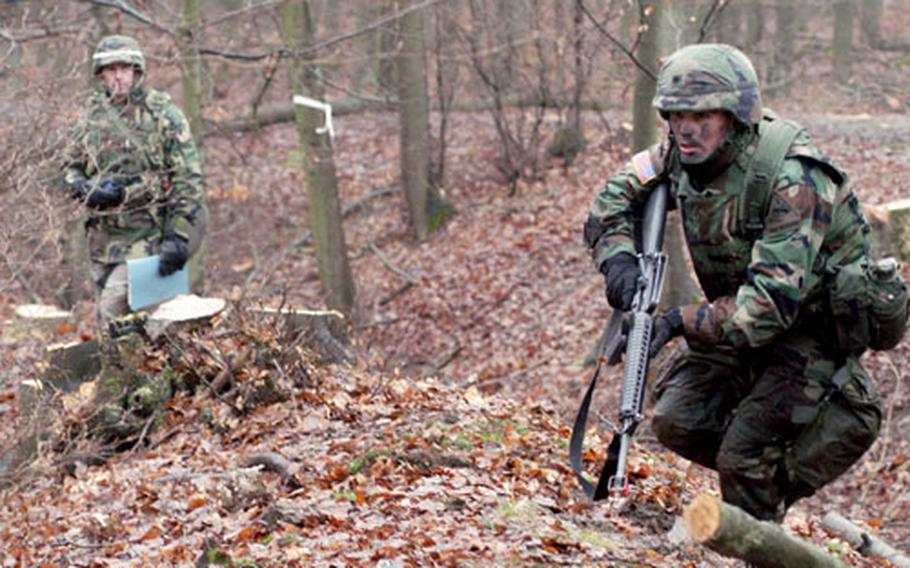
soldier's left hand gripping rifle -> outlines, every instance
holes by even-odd
[[[658,305],[666,272],[667,258],[661,251],[665,224],[668,198],[668,184],[662,180],[651,192],[645,210],[642,231],[642,249],[637,255],[641,274],[630,312],[614,311],[605,335],[603,349],[594,373],[575,420],[569,446],[570,463],[585,493],[595,501],[606,498],[612,492],[628,493],[627,457],[632,435],[643,418],[643,406],[649,360],[649,351],[654,323],[654,314]],[[603,363],[613,365],[622,359],[623,341],[625,345],[625,359],[618,425],[607,452],[607,457],[596,486],[582,474],[582,454],[585,428],[591,400]]]

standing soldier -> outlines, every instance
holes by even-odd
[[[670,56],[660,71],[654,105],[669,124],[668,139],[637,155],[594,198],[583,236],[605,281],[608,302],[614,309],[629,310],[641,276],[636,256],[636,233],[649,192],[662,180],[669,181],[673,203],[681,212],[687,245],[707,301],[669,309],[655,320],[651,349],[652,356],[673,337],[684,336],[686,341],[666,366],[671,370],[657,380],[652,425],[660,442],[681,455],[718,472],[723,498],[759,519],[781,521],[791,503],[814,492],[847,470],[875,441],[881,421],[880,395],[858,358],[869,342],[839,336],[832,308],[833,269],[867,260],[869,227],[844,173],[818,152],[803,129],[763,110],[756,73],[747,57],[732,46],[703,44],[684,47]],[[906,294],[895,310],[896,338],[900,338],[906,323]]]
[[[159,274],[166,276],[182,268],[200,246],[208,216],[203,203],[203,181],[202,164],[185,116],[167,94],[143,87],[145,59],[136,40],[125,36],[107,36],[100,41],[92,57],[93,75],[100,80],[99,89],[89,97],[86,110],[74,130],[65,165],[64,186],[71,196],[82,201],[88,209],[87,225],[92,275],[95,286],[102,333],[106,333],[109,320],[128,313],[126,260],[156,254],[160,255]]]
[[[185,116],[166,93],[144,88],[145,59],[135,38],[115,35],[101,39],[92,57],[92,72],[99,81],[99,89],[88,97],[87,108],[76,125],[65,156],[64,189],[87,207],[87,228],[92,277],[95,288],[104,366],[98,397],[97,425],[103,434],[120,439],[136,431],[158,404],[169,397],[171,386],[166,377],[150,378],[139,372],[129,360],[142,346],[140,337],[111,327],[131,329],[117,319],[129,314],[127,260],[158,254],[160,259],[158,271],[164,277],[182,268],[200,248],[208,216],[203,201],[203,176],[201,160]]]

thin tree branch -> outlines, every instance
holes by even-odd
[[[174,31],[141,12],[128,4],[123,0],[81,0],[81,1],[96,5],[118,9],[122,12],[136,19],[145,24],[150,26],[171,36],[175,35]]]
[[[420,3],[385,17],[379,19],[363,27],[304,48],[293,50],[282,48],[263,53],[253,53],[235,52],[210,48],[200,48],[199,54],[212,55],[230,59],[238,59],[248,61],[255,61],[264,59],[278,53],[285,57],[304,57],[323,49],[359,36],[378,28],[403,17],[411,12],[425,8],[447,0],[425,0]],[[97,2],[102,2],[107,0],[91,0]]]
[[[201,27],[210,27],[221,23],[232,18],[242,15],[248,12],[255,11],[282,3],[284,0],[265,0],[258,4],[249,5],[232,11],[227,12],[218,16],[205,20],[201,23]]]
[[[703,42],[711,26],[715,22],[716,18],[720,16],[723,11],[733,0],[714,0],[700,27],[699,36],[696,43],[700,43]]]
[[[594,24],[595,28],[611,41],[615,45],[644,73],[656,81],[657,77],[653,71],[647,68],[637,59],[633,53],[603,27],[585,5],[583,0],[577,0],[578,5],[591,22]]]

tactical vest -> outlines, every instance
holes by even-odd
[[[909,311],[907,286],[894,259],[873,260],[868,253],[848,262],[842,250],[835,250],[825,260],[824,300],[834,323],[834,340],[840,350],[850,353],[859,353],[868,348],[875,350],[889,350],[896,346],[906,332]],[[761,236],[765,228],[764,221],[768,211],[774,180],[794,142],[804,129],[797,124],[767,113],[759,130],[760,139],[748,167],[744,187],[738,203],[738,224],[753,242]],[[838,186],[846,182],[846,176],[829,162],[814,155],[806,155],[819,163]]]
[[[104,263],[119,262],[128,257],[149,254],[152,248],[142,243],[159,239],[163,223],[163,209],[167,180],[163,143],[167,106],[171,104],[169,95],[155,90],[149,90],[132,101],[127,116],[123,116],[102,99],[95,101],[87,118],[87,130],[85,134],[85,150],[88,155],[86,174],[90,176],[112,175],[121,179],[125,186],[125,198],[121,207],[103,211],[93,211],[88,221],[90,250],[93,259]]]

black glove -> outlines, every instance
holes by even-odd
[[[649,351],[650,357],[655,357],[662,347],[672,339],[683,334],[684,328],[683,319],[679,308],[675,307],[666,311],[654,321]]]
[[[184,238],[174,235],[170,235],[165,237],[161,245],[159,255],[159,267],[158,271],[161,276],[167,276],[181,269],[185,264],[189,255],[189,251],[187,242]]]
[[[604,274],[606,285],[606,297],[611,307],[625,311],[631,308],[634,295],[638,288],[638,282],[641,275],[637,259],[629,253],[618,253],[602,263],[600,270]]]
[[[121,204],[124,196],[123,186],[117,181],[112,178],[102,178],[88,188],[86,205],[91,208],[101,210],[116,206]]]
[[[80,200],[84,199],[91,187],[89,179],[81,178],[70,184],[64,183],[64,188],[73,199]]]

